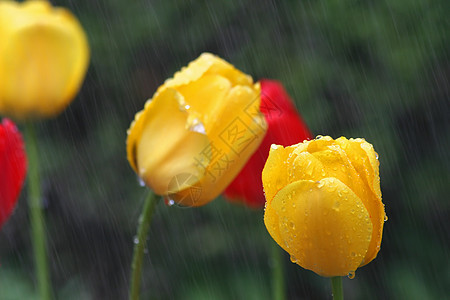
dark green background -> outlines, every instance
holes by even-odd
[[[83,24],[90,41],[92,56],[86,80],[77,98],[65,112],[56,118],[37,123],[53,282],[58,297],[62,299],[126,299],[133,238],[146,190],[139,186],[134,173],[127,163],[125,149],[126,131],[135,114],[160,84],[177,70],[206,51],[216,53],[256,79],[269,78],[282,81],[314,134],[365,138],[374,145],[380,157],[381,184],[387,215],[381,251],[373,262],[357,271],[355,279],[343,279],[346,299],[445,299],[450,293],[450,162],[448,151],[450,144],[450,68],[449,1],[403,0],[391,1],[351,0],[329,1],[214,1],[74,0],[53,2],[71,9]],[[202,208],[168,207],[159,202],[148,239],[149,244],[144,267],[143,299],[270,299],[270,239],[263,224],[263,212],[218,199]],[[33,266],[27,214],[27,196],[23,191],[14,215],[0,232],[0,299],[35,299]],[[329,281],[290,262],[285,253],[286,282],[289,299],[326,299],[331,297]]]

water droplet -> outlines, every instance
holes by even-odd
[[[350,279],[354,279],[355,275],[355,271],[352,271],[348,273],[348,278]]]
[[[164,203],[168,206],[173,206],[175,204],[175,200],[174,200],[168,196],[167,195],[164,199]]]
[[[141,177],[137,176],[137,179],[140,186],[143,187],[146,185],[144,181]]]
[[[203,123],[197,118],[195,118],[191,120],[193,121],[188,122],[188,130],[199,133],[204,134],[206,134],[205,128]]]
[[[385,223],[388,219],[388,217],[385,213],[384,219]]]
[[[271,145],[271,149],[275,150],[279,148],[279,145],[273,144]]]
[[[189,108],[190,110],[190,104],[189,106],[188,104],[184,106],[184,109],[188,110]]]
[[[298,262],[298,260],[295,256],[291,255],[290,258],[291,262],[296,263]]]
[[[339,201],[335,201],[333,205],[333,209],[335,210],[339,210],[340,204],[340,202]]]
[[[379,157],[378,153],[375,152],[376,158],[378,161]]]
[[[185,104],[187,103],[183,100],[181,100],[180,102],[179,100],[178,107],[180,112],[186,112],[186,110],[190,108],[190,106]]]
[[[327,191],[332,192],[334,192],[336,189],[335,185],[332,184],[333,183],[330,179],[330,183],[332,183],[329,185],[327,185]]]
[[[258,125],[265,128],[267,127],[267,125],[264,118],[261,113],[261,115],[256,116],[252,117],[253,122]]]
[[[317,140],[323,138],[323,136],[321,135],[317,135],[315,139]]]

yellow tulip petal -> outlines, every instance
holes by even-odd
[[[239,86],[237,85],[247,86],[251,86],[254,80],[248,75],[242,72],[227,62],[221,59],[219,60],[216,59],[207,71],[207,74],[219,74],[225,78],[229,79],[233,86]]]
[[[185,127],[189,114],[184,108],[184,102],[181,95],[173,89],[167,89],[156,94],[154,98],[145,108],[144,112],[138,115],[135,122],[130,130],[127,143],[128,155],[130,162],[136,169],[140,177],[158,194],[167,195],[168,191],[175,192],[182,190],[198,182],[205,174],[205,167],[210,162],[207,156],[203,156],[201,161],[194,160],[197,155],[209,147],[209,140],[205,134],[192,131]]]
[[[270,234],[273,238],[281,247],[287,251],[284,244],[279,242],[282,239],[279,231],[279,220],[278,213],[270,204],[277,193],[283,188],[293,182],[300,180],[309,180],[315,172],[323,173],[321,163],[310,154],[306,152],[301,152],[307,149],[306,143],[301,144],[285,147],[273,144],[270,149],[268,158],[264,167],[262,174],[262,179],[266,202],[265,214],[264,217],[266,226]]]
[[[220,75],[226,78],[234,85],[251,85],[252,81],[251,77],[243,73],[227,62],[212,54],[208,53],[203,53],[199,58],[195,60],[175,74],[173,78],[168,79],[160,89],[163,89],[167,87],[171,87],[175,88],[195,82],[204,75],[213,74]]]
[[[380,178],[379,177],[379,166],[378,155],[375,151],[372,145],[364,140],[358,139],[353,140],[358,143],[360,143],[360,147],[366,152],[369,163],[372,167],[372,169],[373,173],[366,174],[368,179],[369,186],[373,189],[378,198],[381,200]],[[366,168],[367,170],[371,170],[367,167]],[[364,164],[367,166],[367,162]]]
[[[313,156],[322,163],[325,173],[326,174],[317,174],[317,176],[328,177],[333,177],[338,178],[352,189],[358,196],[362,198],[366,191],[364,189],[365,187],[358,174],[351,163],[343,150],[337,145],[330,145],[319,151],[310,153]],[[321,178],[315,178],[312,180],[317,180]]]
[[[133,169],[144,178],[147,183],[156,193],[168,196],[180,204],[188,206],[199,206],[207,203],[219,195],[242,169],[249,158],[256,150],[264,137],[267,127],[264,117],[260,112],[260,84],[253,84],[252,78],[216,56],[206,53],[175,74],[173,78],[169,79],[159,88],[153,101],[146,104],[143,112],[138,113],[128,132],[127,148],[128,158]],[[162,106],[156,110],[154,102],[163,95],[167,98],[177,98],[178,107],[182,110],[181,115],[177,111],[177,105],[172,104],[172,108],[164,110],[169,100],[160,100]],[[155,148],[159,139],[162,148]],[[158,111],[171,111],[164,114]],[[171,95],[165,93],[172,90]],[[144,165],[145,171],[140,170]]]
[[[361,176],[361,179],[373,190],[373,183],[375,175],[375,170],[378,170],[380,164],[372,165],[369,155],[363,148],[369,145],[373,154],[373,159],[377,162],[375,154],[373,147],[362,139],[351,139],[349,140],[344,137],[339,137],[341,138],[336,139],[336,143],[345,151],[352,164],[356,170]],[[379,194],[381,199],[381,192],[380,194]]]
[[[290,183],[300,180],[307,180],[318,181],[326,175],[324,166],[321,161],[314,156],[308,152],[300,152],[294,151],[295,156],[291,165],[290,172]]]
[[[379,176],[379,163],[377,159],[377,155],[371,145],[362,139],[353,139],[347,140],[344,136],[336,140],[340,147],[345,150],[345,154],[348,158],[366,187],[364,191],[363,202],[370,214],[373,225],[373,233],[372,240],[362,265],[367,264],[375,258],[380,248],[385,217],[384,204],[382,203],[381,196]],[[357,186],[362,186],[359,182]]]
[[[337,178],[352,189],[363,201],[370,197],[370,189],[361,179],[360,175],[355,168],[349,158],[349,157],[342,147],[329,137],[326,137],[319,140],[310,141],[308,148],[308,152],[313,156],[315,160],[318,160],[323,167],[323,172],[313,172],[311,180],[317,181],[325,177],[333,177]],[[320,144],[316,145],[316,141]]]
[[[361,198],[364,203],[369,201],[368,199],[372,196],[368,187],[361,179],[360,176],[352,164],[344,150],[332,140],[325,138],[316,141],[321,143],[317,146],[315,141],[311,141],[308,147],[308,150],[314,158],[320,162],[322,169],[318,172],[313,172],[311,178],[312,181],[317,181],[325,177],[331,177],[338,178],[351,189],[357,196]]]
[[[212,128],[218,121],[218,116],[215,112],[217,106],[224,106],[228,105],[225,99],[231,88],[231,84],[229,80],[222,76],[214,74],[201,77],[197,80],[192,82],[188,85],[183,85],[175,88],[177,91],[182,94],[190,110],[196,112],[201,119],[207,133],[212,132]]]
[[[289,176],[289,170],[290,166],[286,163],[289,157],[295,148],[293,147],[284,147],[280,145],[275,145],[274,143],[271,147],[268,158],[262,172],[262,179],[264,191],[267,203],[270,203],[277,192],[288,184]]]
[[[247,111],[259,111],[260,101],[260,95],[259,84],[256,88],[247,86],[236,86],[230,89],[224,100],[216,105],[211,112],[211,116],[210,120],[211,124],[212,134],[216,136],[218,140],[229,146],[233,152],[239,156],[242,149],[247,147],[250,141],[257,137],[261,139],[264,135],[267,127],[264,117],[261,113],[256,114],[252,114]]]
[[[31,13],[38,14],[44,14],[44,15],[49,13],[53,10],[52,9],[51,3],[45,0],[34,0],[32,1],[24,1],[22,5],[23,9]]]
[[[22,4],[1,6],[0,13],[1,18],[0,25],[0,37],[8,43],[1,43],[0,50],[0,111],[19,119],[38,117],[49,117],[59,113],[69,104],[79,89],[88,65],[89,55],[89,50],[85,34],[81,26],[69,11],[61,8],[54,9],[47,1],[27,1]]]
[[[273,209],[273,208],[270,204],[278,191],[288,184],[289,173],[289,169],[286,161],[294,148],[290,147],[285,147],[273,144],[270,149],[268,158],[262,172],[262,179],[264,192],[266,200],[264,219],[268,232],[272,237],[281,247],[287,251],[284,247],[284,243],[281,243],[281,235],[279,231],[279,220],[277,211]]]
[[[349,158],[359,157],[357,153],[353,153],[350,151],[345,151],[338,145],[328,145],[325,150],[313,153],[314,156],[322,162],[325,167],[325,172],[327,177],[334,177],[338,178],[352,190],[362,201],[368,211],[373,224],[372,239],[367,253],[367,257],[363,263],[366,264],[375,257],[379,249],[379,245],[381,242],[381,236],[384,219],[384,209],[380,199],[377,199],[375,194],[371,190],[369,186],[362,180],[361,173],[357,172]],[[347,148],[347,150],[351,150],[351,148]]]
[[[270,204],[268,198],[265,199],[267,199],[264,214],[264,221],[266,228],[270,235],[276,243],[286,251],[290,253],[289,249],[283,239],[282,235],[280,231],[280,219],[279,214],[282,212],[277,211],[271,203]]]
[[[189,205],[197,206],[206,204],[205,202],[218,196],[230,183],[236,176],[244,166],[248,159],[256,150],[264,137],[266,126],[263,115],[252,116],[244,113],[240,114],[234,112],[243,110],[254,103],[259,106],[258,96],[255,91],[245,86],[236,86],[231,89],[223,101],[219,103],[212,109],[211,114],[216,119],[206,131],[210,140],[212,159],[206,170],[206,175],[202,179],[199,186],[201,193],[195,203],[190,203]],[[184,199],[188,198],[186,194],[189,190],[179,195]]]
[[[273,236],[277,243],[290,253],[292,261],[307,269],[311,270],[322,276],[344,276],[358,268],[365,256],[372,234],[372,225],[368,213],[359,197],[355,194],[344,184],[336,178],[324,178],[318,182],[301,180],[290,184],[285,187],[276,194],[267,210],[273,210],[278,213],[279,231],[280,236]],[[268,229],[276,226],[269,218],[265,217],[265,222]]]
[[[307,151],[311,153],[317,152],[319,151],[326,150],[328,146],[335,144],[334,140],[331,137],[327,136],[319,136],[315,139],[310,141],[308,141],[304,144],[307,146]]]

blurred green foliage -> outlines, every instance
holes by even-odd
[[[271,1],[267,0],[215,1],[170,1],[154,0],[60,1],[53,4],[68,7],[79,17],[89,37],[92,54],[91,64],[83,87],[76,101],[59,117],[38,124],[42,173],[50,248],[52,278],[58,299],[126,299],[134,234],[146,190],[138,185],[135,175],[126,161],[125,145],[126,131],[135,114],[163,81],[202,52],[208,51],[219,55],[255,78],[270,78],[282,81],[296,102],[297,107],[314,133],[334,136],[364,137],[374,145],[380,156],[383,199],[389,219],[385,227],[381,251],[374,261],[357,272],[355,279],[343,281],[347,299],[444,299],[450,294],[450,203],[450,161],[448,153],[450,146],[450,40],[449,1],[408,0],[388,1],[356,0],[326,1]],[[268,257],[271,240],[263,225],[263,213],[219,199],[204,207],[192,209],[159,205],[152,225],[144,268],[143,299],[270,299],[271,265]],[[32,256],[29,238],[26,192],[24,190],[15,213],[0,233],[0,299],[35,299]],[[329,281],[291,263],[285,254],[286,282],[290,299],[329,299]]]

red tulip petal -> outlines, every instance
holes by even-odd
[[[312,137],[311,133],[305,123],[297,112],[289,96],[283,87],[279,82],[265,79],[260,81],[261,85],[261,103],[260,108],[268,124],[268,129],[265,137],[258,149],[249,160],[245,166],[231,184],[227,188],[224,194],[229,200],[236,201],[242,201],[248,205],[256,208],[264,206],[265,200],[262,184],[261,174],[269,153],[270,146],[273,144],[287,146],[301,142]]]
[[[3,121],[0,125],[0,206],[0,228],[11,214],[15,205],[25,178],[26,170],[26,158],[22,136],[13,122],[7,119],[3,119]]]

